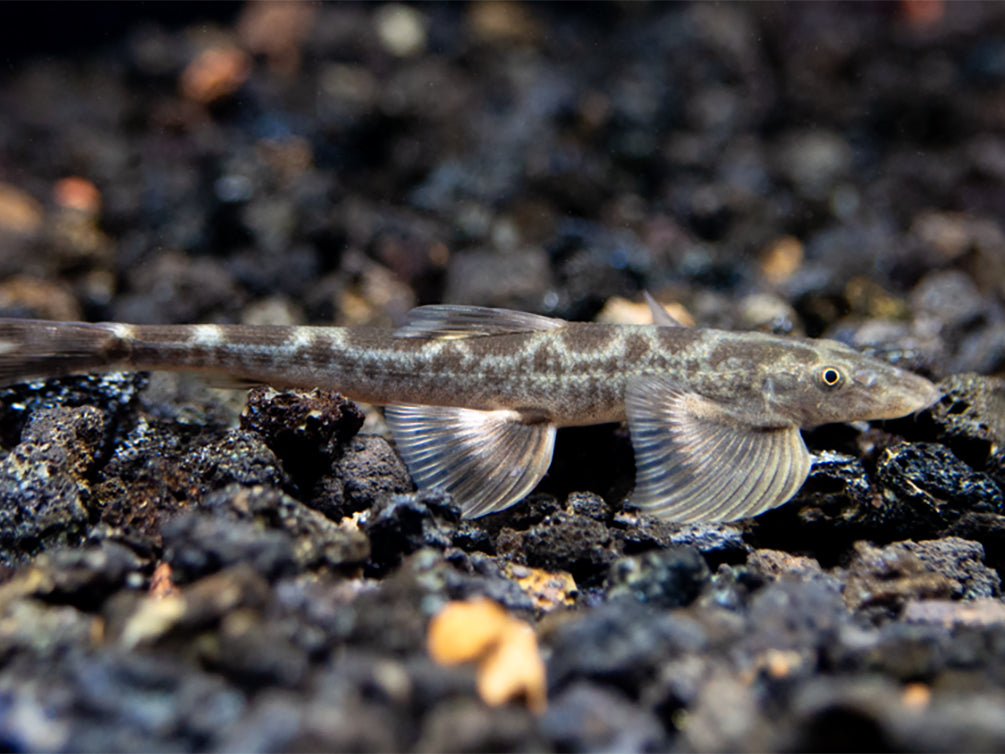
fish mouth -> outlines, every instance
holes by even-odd
[[[942,392],[932,381],[915,374],[899,370],[894,375],[878,375],[872,370],[862,370],[862,373],[857,373],[852,377],[856,383],[874,389],[879,385],[884,385],[878,402],[880,410],[874,419],[892,419],[915,413],[931,406],[941,398]]]

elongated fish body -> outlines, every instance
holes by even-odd
[[[811,462],[798,428],[829,422],[898,417],[930,405],[939,395],[930,381],[865,356],[837,342],[680,327],[650,298],[655,326],[629,326],[574,323],[527,313],[477,307],[437,306],[416,308],[400,329],[287,327],[220,325],[168,326],[0,320],[0,385],[84,371],[123,370],[200,371],[224,376],[237,382],[334,389],[355,400],[381,405],[399,449],[418,486],[450,491],[469,517],[510,507],[537,485],[550,464],[556,427],[628,420],[636,456],[637,476],[633,504],[669,519],[683,522],[722,521],[755,515],[790,499],[806,479]]]

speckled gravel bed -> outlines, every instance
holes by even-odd
[[[530,498],[503,513],[466,521],[447,496],[416,491],[376,412],[325,391],[221,391],[178,375],[85,375],[0,389],[0,748],[16,751],[308,751],[1000,750],[1005,747],[1005,161],[1005,5],[908,0],[893,4],[380,4],[185,6],[185,11],[123,6],[113,34],[100,34],[105,5],[92,18],[66,10],[81,31],[72,51],[21,39],[0,77],[0,316],[163,323],[396,324],[413,305],[439,302],[502,306],[578,320],[632,321],[646,289],[699,325],[835,338],[938,381],[944,398],[915,417],[805,431],[816,465],[790,503],[750,521],[689,527],[655,520],[624,505],[635,472],[624,426],[561,431],[552,470]],[[485,597],[504,608],[508,631],[532,627],[522,660],[543,662],[546,680],[495,704],[484,686],[487,660],[445,664],[430,647],[430,622],[451,602],[478,604]]]

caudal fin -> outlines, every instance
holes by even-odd
[[[74,322],[57,322],[0,318],[0,385],[11,385],[41,378],[61,376],[73,373],[114,369],[123,355],[124,342],[114,330],[115,325]]]

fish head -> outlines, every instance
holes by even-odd
[[[769,365],[765,389],[774,408],[804,427],[828,423],[895,418],[907,415],[928,407],[940,397],[939,389],[926,378],[893,366],[879,359],[864,355],[839,342],[824,340],[803,341],[810,351],[802,350],[799,358],[780,362],[774,375]]]

